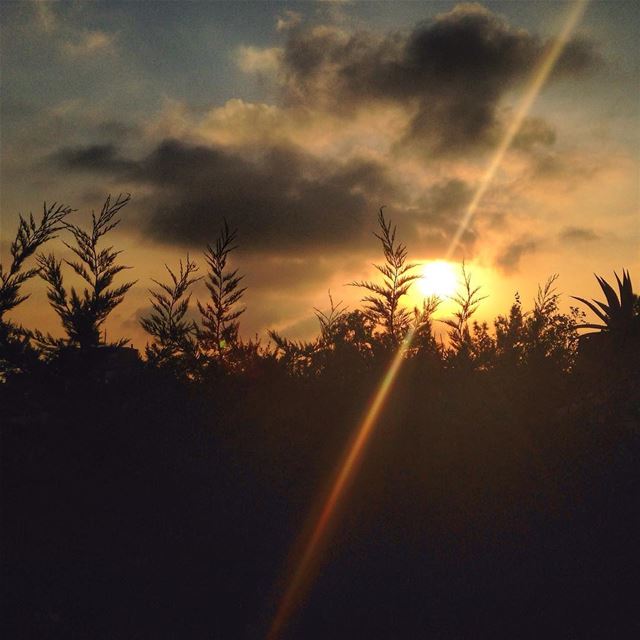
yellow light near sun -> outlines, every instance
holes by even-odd
[[[452,263],[442,260],[427,262],[423,267],[421,276],[416,282],[421,294],[425,296],[430,296],[435,295],[441,298],[446,298],[454,294],[458,287],[458,279],[456,267]]]

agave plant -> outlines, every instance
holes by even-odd
[[[591,301],[575,296],[571,296],[586,305],[593,311],[603,324],[588,323],[580,324],[577,328],[597,329],[601,331],[621,336],[630,334],[639,329],[640,325],[640,316],[637,309],[637,297],[633,292],[631,279],[628,271],[622,270],[622,281],[616,272],[614,272],[619,290],[618,294],[614,289],[605,279],[597,275],[595,276],[606,298],[606,302]]]

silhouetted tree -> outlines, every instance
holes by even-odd
[[[523,363],[526,338],[525,335],[525,320],[520,295],[516,292],[514,302],[511,307],[508,315],[499,315],[494,322],[496,347],[496,360],[502,365],[508,368],[513,368],[519,366]]]
[[[37,352],[31,348],[30,341],[32,332],[6,319],[4,315],[26,300],[30,294],[22,294],[21,289],[25,282],[39,273],[39,267],[24,269],[25,261],[37,251],[45,242],[56,237],[57,232],[64,228],[64,218],[73,211],[69,206],[54,204],[47,206],[45,201],[40,222],[36,223],[32,214],[27,219],[20,215],[18,231],[10,247],[11,263],[6,271],[0,262],[0,376],[12,370],[20,370],[27,360],[32,361],[37,359]]]
[[[525,317],[524,327],[525,331],[524,354],[525,363],[531,367],[539,367],[544,365],[547,369],[552,368],[562,371],[568,371],[573,363],[577,347],[577,310],[572,310],[571,315],[559,312],[559,301],[560,295],[554,287],[558,277],[556,273],[548,279],[543,287],[539,285],[532,312]]]
[[[436,339],[433,332],[433,316],[442,301],[437,296],[433,295],[423,299],[421,308],[415,306],[413,314],[413,322],[414,334],[411,346],[411,355],[415,355],[437,357],[440,355],[441,348]]]
[[[383,207],[378,214],[380,233],[374,233],[382,245],[385,259],[385,263],[381,265],[375,264],[375,268],[383,275],[384,279],[382,284],[369,281],[356,281],[349,284],[369,290],[372,295],[365,296],[362,300],[366,305],[366,313],[379,325],[383,326],[387,336],[397,345],[403,338],[411,324],[411,315],[408,310],[400,306],[400,299],[407,294],[413,281],[420,276],[410,273],[417,265],[406,262],[407,258],[406,246],[396,240],[396,227],[384,218]]]
[[[316,355],[319,350],[319,341],[317,338],[311,341],[301,340],[292,340],[282,336],[276,330],[270,330],[269,335],[274,344],[276,357],[278,361],[284,369],[292,375],[297,376],[304,376],[313,374],[317,372],[315,367]]]
[[[458,307],[451,318],[442,320],[450,329],[448,334],[450,343],[449,352],[455,362],[470,364],[474,359],[474,338],[470,326],[470,320],[477,310],[478,306],[488,296],[479,296],[481,286],[472,286],[472,278],[463,261],[462,270],[462,288],[453,299]],[[482,329],[477,329],[476,335]]]
[[[326,312],[313,308],[320,325],[320,335],[311,341],[300,341],[290,340],[281,336],[278,332],[273,330],[268,333],[275,346],[277,358],[286,370],[295,375],[317,375],[324,371],[339,341],[341,323],[346,314],[342,302],[335,304],[330,292],[329,293],[330,308]]]
[[[66,345],[77,346],[84,350],[105,343],[100,334],[101,326],[113,309],[121,303],[125,295],[135,282],[129,282],[110,289],[116,275],[129,267],[116,264],[116,258],[122,252],[116,251],[111,247],[99,248],[100,239],[119,224],[120,220],[115,218],[120,210],[130,202],[130,194],[120,195],[114,201],[108,196],[99,215],[92,214],[92,227],[89,233],[75,225],[65,224],[75,240],[75,245],[63,243],[77,256],[78,260],[64,260],[88,285],[81,294],[72,286],[69,294],[64,286],[62,271],[62,261],[57,261],[54,254],[38,255],[40,274],[49,286],[47,295],[51,305],[60,318],[67,337],[61,341],[37,331],[36,338],[45,348],[56,349]],[[123,338],[112,344],[120,347],[129,341]]]
[[[238,287],[243,277],[238,275],[238,269],[229,271],[227,267],[229,256],[233,250],[237,248],[234,244],[237,230],[230,230],[226,219],[214,246],[207,245],[205,257],[209,269],[206,278],[206,285],[211,298],[204,304],[198,302],[203,327],[198,334],[200,345],[203,351],[220,363],[238,341],[239,317],[246,310],[238,305],[246,288]]]
[[[171,282],[168,284],[153,280],[158,286],[159,290],[149,290],[151,297],[150,301],[154,310],[149,316],[141,319],[140,323],[144,330],[154,338],[154,342],[146,347],[145,352],[148,361],[155,366],[176,366],[177,372],[185,373],[196,364],[197,352],[197,326],[195,322],[186,318],[191,296],[188,291],[192,284],[201,279],[192,275],[199,269],[187,254],[185,264],[181,259],[177,275],[165,264]]]

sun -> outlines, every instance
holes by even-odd
[[[427,296],[435,295],[442,298],[448,297],[454,294],[458,285],[458,279],[455,266],[451,263],[441,260],[427,262],[423,267],[421,276],[416,283],[422,295]]]

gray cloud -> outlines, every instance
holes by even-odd
[[[464,181],[454,178],[440,181],[430,187],[425,195],[423,201],[432,218],[443,220],[453,218],[456,223],[463,214],[472,197],[472,190]]]
[[[566,227],[560,232],[559,237],[560,240],[566,242],[575,243],[592,242],[598,240],[600,236],[591,229],[580,227],[569,226],[571,227]]]
[[[472,190],[466,182],[456,178],[441,180],[430,186],[417,201],[416,205],[410,209],[414,223],[420,226],[422,231],[422,241],[424,245],[425,232],[430,238],[429,249],[442,250],[448,247],[449,241],[455,234],[472,196]],[[473,222],[471,221],[461,240],[461,255],[468,255],[477,238]]]
[[[534,253],[540,248],[541,244],[540,240],[535,238],[521,238],[521,239],[506,246],[496,258],[496,265],[506,273],[510,273],[518,270],[519,264],[522,258],[526,255]]]
[[[478,5],[461,5],[431,21],[420,23],[409,33],[389,33],[381,37],[365,31],[349,34],[330,26],[294,29],[288,37],[281,60],[287,100],[342,111],[368,105],[372,100],[403,105],[414,112],[402,142],[410,145],[415,144],[432,154],[451,155],[493,142],[500,128],[498,105],[504,93],[528,78],[548,44],[523,30],[512,28],[504,20]],[[555,68],[554,77],[582,74],[598,66],[600,58],[594,44],[585,38],[574,38],[565,48]]]
[[[310,251],[346,247],[356,251],[371,246],[371,231],[375,226],[375,214],[382,204],[389,204],[388,214],[399,225],[403,239],[413,247],[420,237],[420,250],[443,247],[453,234],[470,196],[470,189],[464,182],[454,179],[435,183],[416,199],[399,186],[382,163],[357,158],[342,162],[320,160],[297,147],[282,145],[253,149],[191,144],[173,139],[166,139],[147,155],[137,160],[126,158],[115,144],[63,148],[52,156],[58,168],[64,171],[89,171],[121,181],[129,187],[139,183],[147,194],[138,199],[138,224],[142,223],[144,234],[164,243],[185,246],[200,246],[217,236],[223,217],[240,229],[243,248],[267,252],[285,250],[294,255]],[[463,240],[469,245],[475,239],[471,229]]]
[[[217,235],[223,216],[241,229],[244,247],[274,249],[357,243],[366,235],[364,230],[382,200],[394,193],[395,189],[381,165],[363,160],[353,160],[342,165],[320,161],[292,146],[269,147],[258,152],[254,150],[232,150],[214,145],[191,145],[171,138],[160,143],[150,154],[136,161],[123,158],[114,144],[60,149],[54,156],[57,166],[64,170],[89,171],[110,175],[130,183],[153,186],[153,193],[140,199],[138,205],[145,211],[142,220],[147,234],[163,242],[181,245],[201,245]]]
[[[100,172],[111,174],[121,174],[129,171],[134,167],[134,163],[121,157],[118,148],[113,144],[95,144],[87,146],[64,147],[52,154],[50,159],[58,169],[79,171]]]
[[[172,139],[162,143],[130,173],[130,178],[155,185],[159,192],[146,202],[149,214],[146,221],[147,231],[158,239],[175,243],[194,244],[215,236],[223,216],[242,229],[243,243],[250,247],[295,248],[357,241],[361,237],[364,222],[373,215],[376,200],[384,192],[393,190],[381,166],[370,162],[353,161],[344,166],[334,167],[318,161],[298,149],[290,147],[273,147],[253,157],[214,146],[191,146]]]
[[[530,150],[537,146],[550,147],[556,142],[556,132],[554,127],[541,118],[536,117],[532,117],[524,120],[523,124],[514,139],[512,145],[515,148],[526,151]]]

